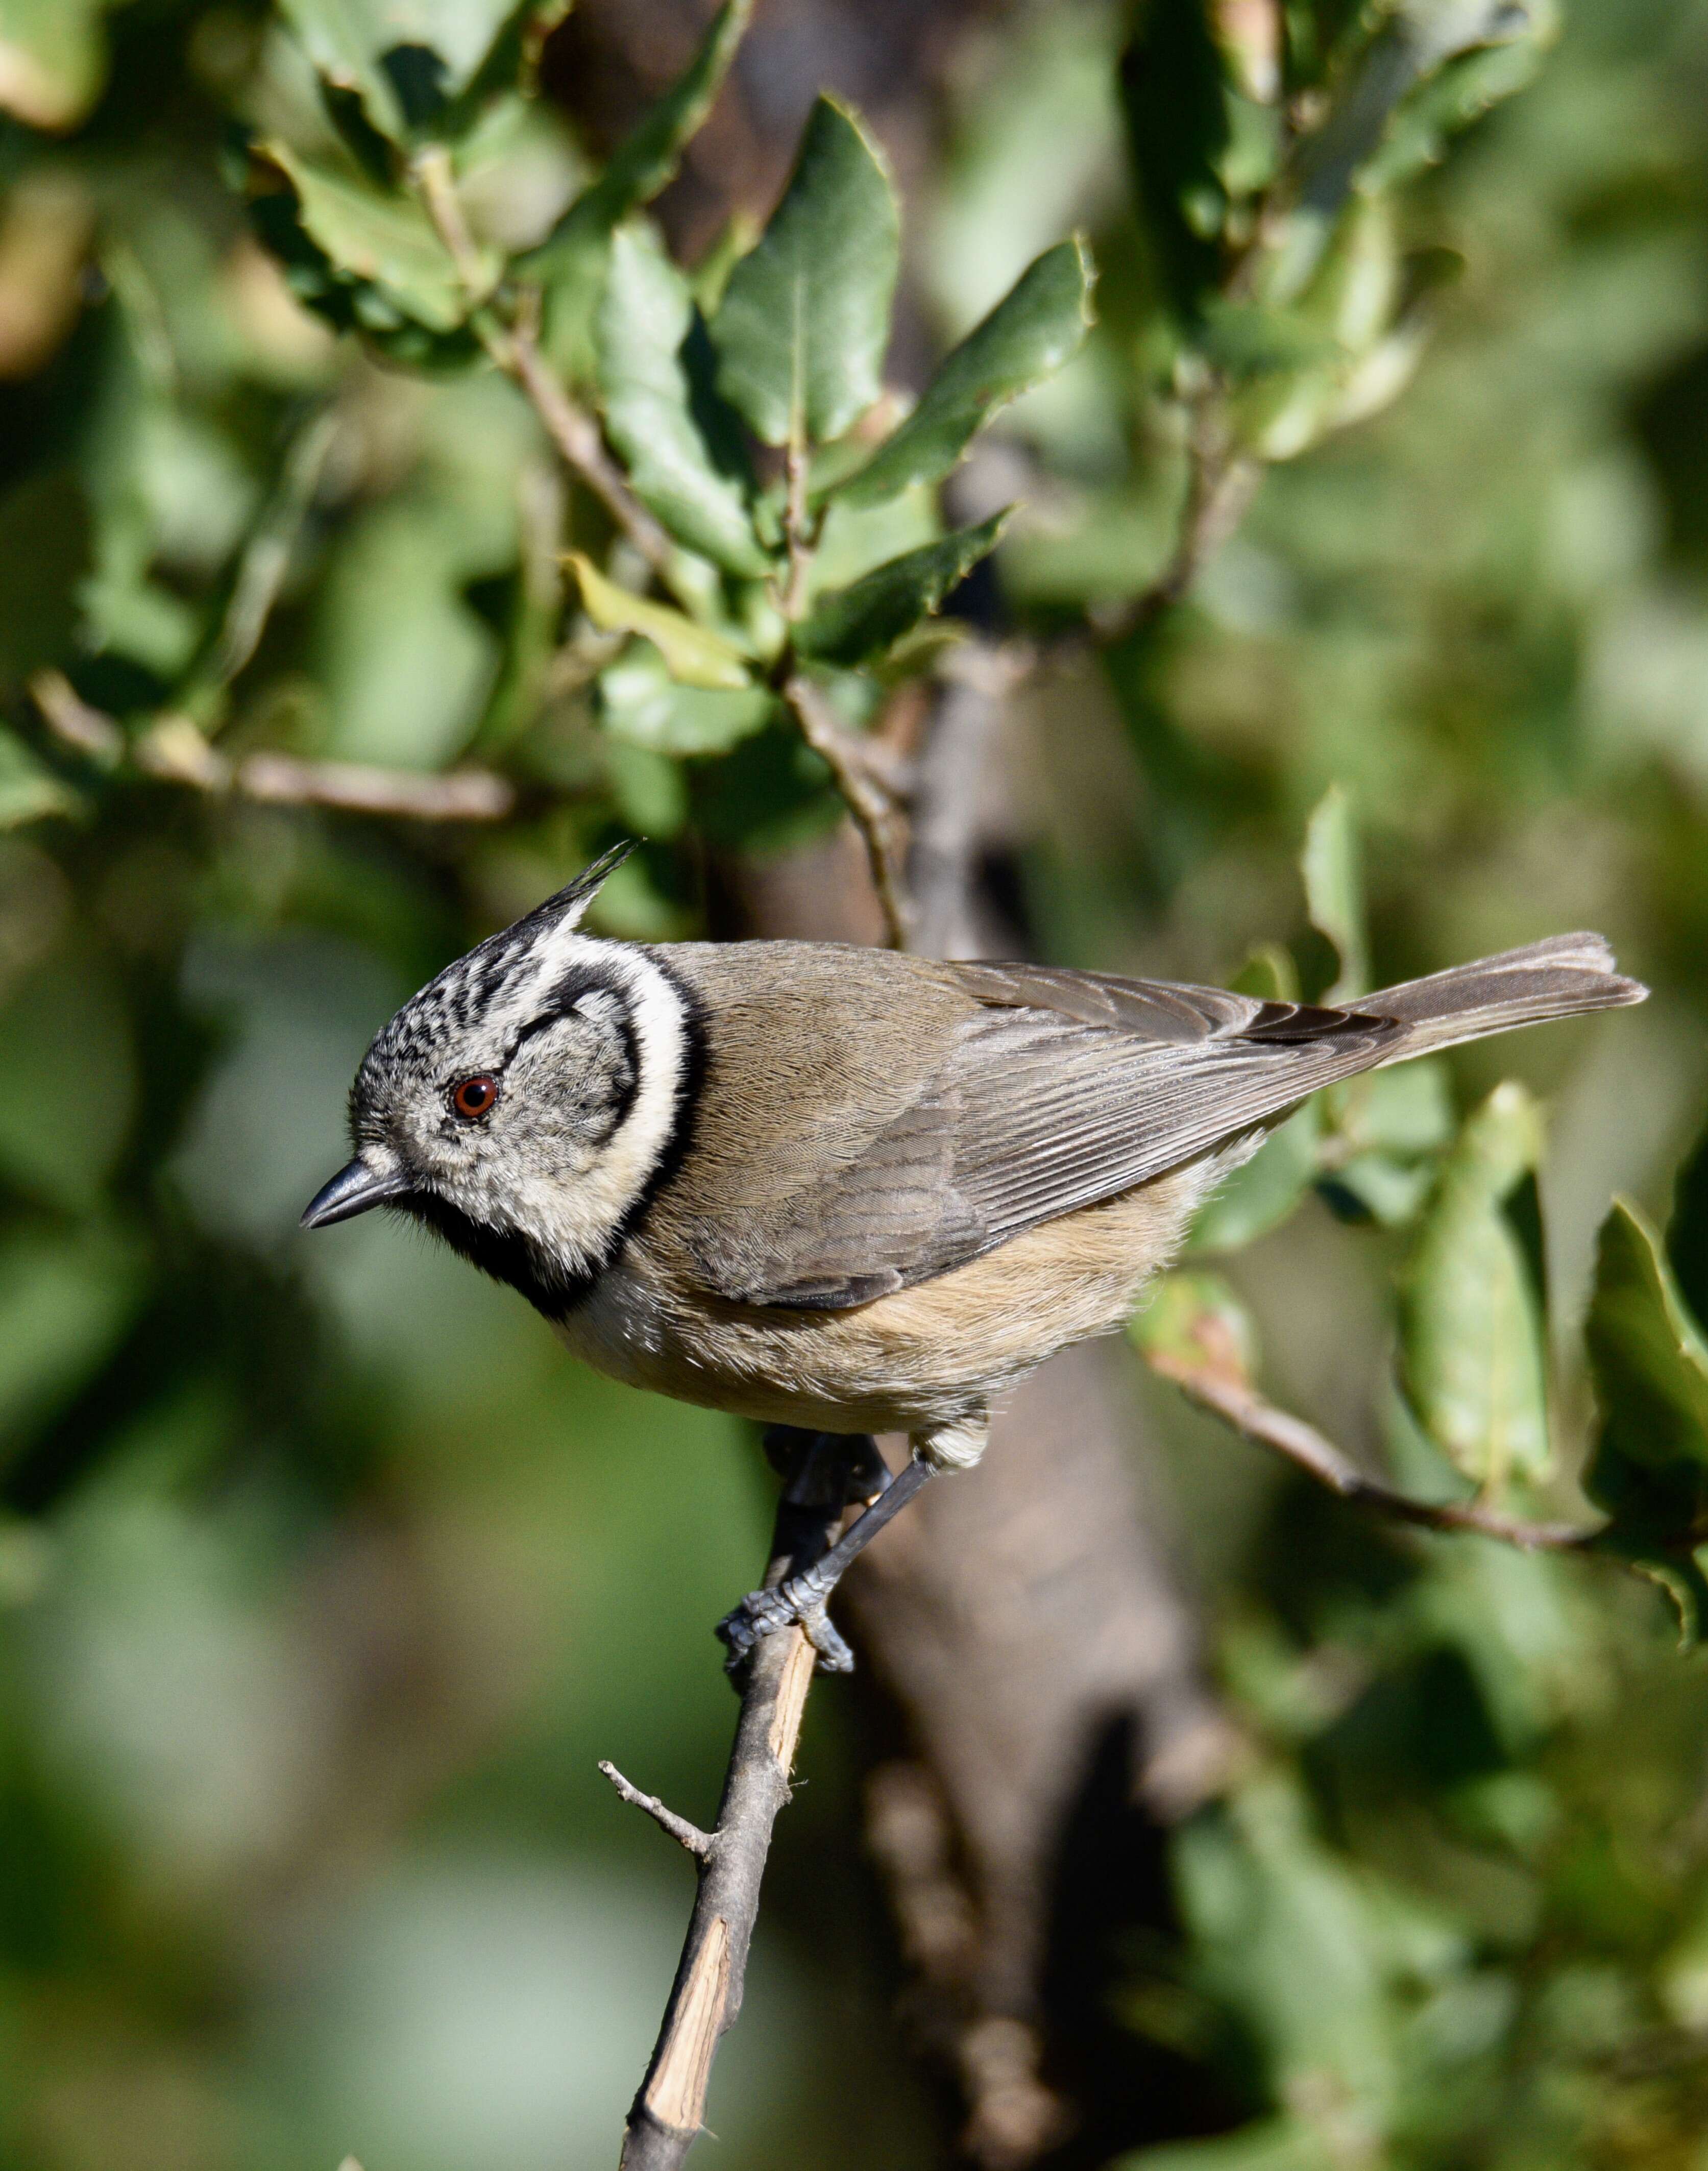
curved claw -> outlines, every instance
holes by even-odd
[[[820,1670],[845,1674],[854,1670],[853,1650],[829,1620],[822,1600],[803,1604],[791,1598],[786,1584],[779,1588],[752,1591],[716,1625],[715,1633],[726,1647],[725,1671],[737,1671],[759,1639],[790,1627],[799,1625],[817,1654]]]

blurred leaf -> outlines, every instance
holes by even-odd
[[[1220,166],[1231,137],[1223,62],[1208,26],[1203,0],[1145,0],[1121,62],[1120,77],[1130,153],[1143,200],[1147,234],[1158,255],[1170,302],[1181,318],[1191,321],[1220,278],[1222,230],[1228,202]]]
[[[1186,1244],[1190,1253],[1224,1252],[1240,1249],[1287,1221],[1305,1196],[1316,1176],[1319,1143],[1324,1128],[1320,1101],[1313,1097],[1273,1130],[1250,1161],[1236,1169],[1209,1194],[1194,1221]]]
[[[1661,1583],[1677,1607],[1684,1642],[1695,1643],[1708,1620],[1708,1585],[1700,1554],[1708,1534],[1708,1346],[1685,1306],[1657,1238],[1633,1205],[1620,1199],[1602,1225],[1586,1340],[1603,1423],[1583,1482],[1586,1492],[1613,1520],[1598,1542]]]
[[[1549,1450],[1543,1323],[1528,1260],[1502,1204],[1540,1159],[1540,1112],[1524,1089],[1512,1082],[1501,1086],[1468,1118],[1443,1171],[1402,1280],[1400,1331],[1406,1393],[1423,1429],[1462,1472],[1481,1487],[1497,1489],[1510,1476],[1536,1477],[1546,1467]]]
[[[834,99],[822,95],[813,107],[788,187],[758,244],[731,272],[711,331],[720,361],[719,385],[765,443],[821,442],[840,436],[879,396],[899,257],[899,220],[884,158],[856,117]]]
[[[302,228],[341,280],[354,283],[353,319],[366,330],[388,330],[384,312],[364,308],[364,290],[369,290],[392,310],[438,334],[452,331],[464,324],[478,296],[470,296],[456,264],[415,197],[376,184],[351,159],[335,163],[330,155],[312,159],[275,138],[258,147],[257,154],[278,169],[292,184]],[[495,283],[502,265],[495,251],[477,248],[476,253],[487,287]]]
[[[1372,1221],[1387,1228],[1402,1226],[1414,1218],[1430,1192],[1433,1174],[1427,1166],[1404,1162],[1384,1152],[1371,1151],[1341,1159],[1319,1179],[1318,1190],[1339,1219],[1356,1223]]]
[[[1078,351],[1093,319],[1091,301],[1094,271],[1087,244],[1077,236],[1038,257],[1008,294],[941,363],[916,407],[868,464],[837,490],[840,499],[859,506],[892,496],[914,483],[935,483],[951,471],[973,435],[1007,402],[1054,373]]]
[[[106,51],[101,24],[104,0],[0,0],[0,107],[36,129],[59,131],[73,127],[94,105],[106,77]]]
[[[458,109],[452,103],[477,85],[481,94],[495,90],[519,71],[527,33],[535,19],[549,20],[565,13],[564,0],[280,0],[282,10],[320,77],[335,93],[358,99],[367,123],[396,143],[449,116],[462,123],[473,117],[468,99]]]
[[[1006,509],[987,520],[892,559],[850,585],[821,596],[795,636],[800,654],[821,662],[852,667],[882,653],[941,605],[969,571],[995,547],[1009,515]]]
[[[145,1294],[143,1263],[134,1248],[108,1230],[90,1229],[72,1236],[16,1236],[0,1246],[0,1438],[9,1445],[77,1390],[113,1348]]]
[[[1203,1378],[1231,1386],[1248,1384],[1257,1362],[1256,1332],[1248,1313],[1234,1291],[1219,1276],[1199,1272],[1174,1272],[1154,1283],[1130,1325],[1131,1337],[1154,1370],[1186,1385]]]
[[[1682,1163],[1675,1180],[1672,1212],[1667,1231],[1668,1259],[1680,1293],[1699,1327],[1708,1331],[1708,1128],[1705,1130]]]
[[[592,326],[606,277],[612,234],[631,213],[651,200],[673,177],[686,145],[704,122],[745,30],[752,0],[726,0],[711,20],[688,67],[615,150],[597,177],[572,203],[543,243],[511,266],[517,276],[540,281],[545,288],[547,344],[555,362],[571,378],[583,378],[593,371]]]
[[[1332,943],[1339,958],[1340,973],[1320,1000],[1330,1006],[1350,1002],[1368,988],[1368,963],[1358,841],[1350,799],[1338,784],[1331,786],[1309,817],[1301,863],[1308,914],[1312,925]]]
[[[1227,983],[1231,990],[1271,1001],[1298,1002],[1300,999],[1297,968],[1290,953],[1277,943],[1266,942],[1254,946],[1239,971]]]
[[[11,732],[0,725],[0,829],[14,828],[52,813],[75,813],[83,805],[78,794],[62,782]]]
[[[640,634],[655,645],[675,679],[691,687],[732,689],[747,688],[750,683],[743,657],[730,643],[667,606],[650,603],[608,581],[581,552],[570,552],[567,559],[580,583],[583,605],[594,624],[603,630],[620,630]]]
[[[599,676],[601,724],[611,736],[651,753],[679,757],[720,755],[763,729],[777,715],[777,700],[765,688],[747,687],[739,691],[685,684],[672,676],[662,654],[645,638],[635,642]],[[648,834],[660,834],[652,825],[644,825]]]
[[[1111,2171],[1324,2171],[1323,2142],[1320,2135],[1288,2116],[1261,2120],[1218,2137],[1143,2148],[1118,2158]]]
[[[694,413],[695,395],[683,351],[688,340],[704,341],[704,333],[684,281],[649,232],[629,226],[614,235],[605,292],[597,319],[598,376],[608,435],[626,466],[631,487],[677,539],[736,575],[760,579],[769,562],[759,547],[737,481],[716,466]],[[715,398],[708,386],[701,385],[702,398]]]

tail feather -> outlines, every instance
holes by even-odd
[[[1397,1019],[1410,1028],[1387,1061],[1399,1061],[1513,1028],[1641,1002],[1649,992],[1643,984],[1617,972],[1613,954],[1604,940],[1592,932],[1557,936],[1407,983],[1359,1001],[1359,1010]]]

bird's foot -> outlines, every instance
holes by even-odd
[[[818,1655],[818,1670],[832,1673],[852,1673],[855,1662],[852,1648],[828,1618],[822,1595],[803,1584],[805,1578],[789,1578],[774,1588],[751,1592],[717,1626],[715,1632],[727,1648],[726,1671],[737,1672],[761,1638],[797,1625]]]

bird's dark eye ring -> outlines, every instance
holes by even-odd
[[[450,1096],[452,1110],[459,1118],[466,1121],[478,1120],[488,1114],[500,1096],[497,1080],[490,1075],[481,1074],[464,1080],[454,1087]]]

